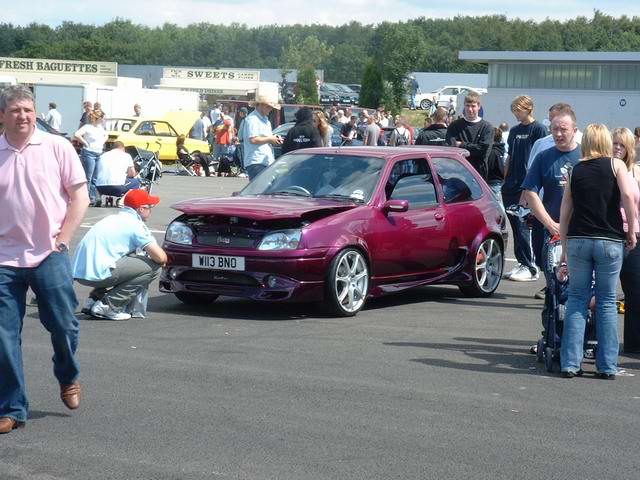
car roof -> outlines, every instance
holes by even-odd
[[[449,156],[453,153],[468,158],[469,152],[465,149],[454,147],[412,145],[412,146],[395,147],[373,146],[354,146],[338,147],[310,148],[298,150],[289,153],[337,154],[380,157],[390,159],[403,154],[415,154],[418,150],[431,155],[436,155],[440,154]]]

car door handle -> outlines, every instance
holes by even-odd
[[[444,219],[444,215],[439,213],[435,213],[434,216],[435,220],[440,221],[442,221]]]

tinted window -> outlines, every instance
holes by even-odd
[[[385,187],[388,199],[401,200],[408,200],[410,209],[425,208],[437,204],[437,198],[432,176],[426,159],[410,159],[400,161],[395,164],[390,174],[389,179]]]
[[[475,200],[482,196],[482,188],[473,175],[461,162],[450,158],[434,158],[433,162],[436,169],[438,177],[443,189],[445,203],[454,203]]]

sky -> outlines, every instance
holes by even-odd
[[[60,0],[39,1],[27,0],[0,0],[0,6],[4,6],[0,22],[23,26],[35,22],[55,27],[66,21],[89,24],[102,25],[117,17],[148,26],[158,26],[168,22],[183,26],[193,23],[205,22],[219,24],[241,23],[251,26],[278,24],[318,24],[339,25],[355,21],[365,24],[404,20],[420,17],[435,18],[448,18],[460,15],[472,16],[498,14],[513,18],[541,21],[547,18],[558,20],[571,19],[580,16],[591,18],[595,9],[616,17],[624,14],[630,17],[640,16],[640,3],[636,0],[609,0],[605,1],[576,0],[520,2],[511,0],[498,0],[486,1],[470,0],[441,2],[432,2],[425,0],[329,0],[316,1],[304,0],[102,0],[94,1]]]

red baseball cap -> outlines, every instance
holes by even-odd
[[[124,198],[124,205],[134,209],[137,209],[145,205],[157,205],[160,201],[160,197],[156,196],[151,196],[146,190],[142,189],[135,189],[128,191]]]

